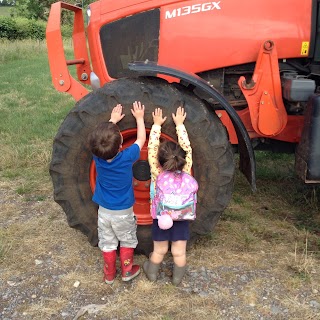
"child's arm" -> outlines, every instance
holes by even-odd
[[[183,107],[178,107],[176,114],[172,114],[173,120],[175,122],[176,126],[176,130],[178,138],[178,142],[181,147],[186,153],[186,163],[183,169],[183,171],[187,172],[187,173],[191,174],[192,160],[192,150],[188,136],[187,130],[186,129],[183,123],[186,117],[186,114]]]
[[[143,146],[146,140],[146,135],[144,119],[144,112],[145,108],[143,104],[142,106],[140,100],[139,102],[135,101],[133,104],[133,109],[131,109],[131,111],[133,115],[136,119],[137,125],[137,138],[135,142],[136,145],[137,143],[141,151],[141,149]]]
[[[151,172],[152,180],[156,180],[155,179],[161,171],[157,156],[159,145],[160,144],[161,126],[165,121],[167,117],[162,117],[162,109],[158,108],[156,108],[154,112],[152,114],[154,123],[151,130],[149,137],[148,148],[148,159],[150,167]]]

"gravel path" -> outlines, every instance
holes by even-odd
[[[102,260],[99,250],[91,247],[81,233],[68,227],[61,209],[49,198],[42,201],[27,201],[11,192],[0,190],[0,200],[2,207],[0,241],[0,320],[37,319],[64,319],[68,320],[85,319],[157,319],[161,320],[182,319],[220,319],[225,320],[250,319],[265,320],[320,319],[320,287],[319,264],[316,258],[312,259],[313,264],[306,279],[301,279],[286,267],[281,270],[280,259],[284,251],[275,245],[273,255],[256,252],[240,254],[228,247],[214,247],[216,254],[212,259],[202,259],[209,254],[213,254],[212,248],[207,247],[204,241],[188,253],[190,261],[187,272],[181,284],[177,287],[173,287],[170,281],[172,266],[172,260],[169,254],[161,266],[157,283],[149,283],[142,271],[138,278],[129,283],[123,283],[118,276],[114,284],[110,286],[102,283]],[[166,301],[160,309],[156,310],[157,297]],[[142,256],[135,256],[136,262],[141,265],[146,258]],[[233,257],[232,264],[229,257]],[[218,254],[220,259],[215,259]]]
[[[296,306],[303,307],[298,313],[296,307],[291,309],[287,305],[288,295],[284,286],[279,278],[274,277],[272,270],[246,270],[239,266],[210,269],[204,267],[196,268],[189,267],[182,283],[175,289],[186,297],[191,299],[196,296],[201,297],[205,301],[213,299],[219,307],[217,319],[291,319],[320,319],[320,302],[318,290],[307,286],[297,291],[294,298]],[[33,304],[38,299],[45,308],[46,302],[58,296],[64,274],[49,257],[46,261],[35,260],[35,269],[19,276],[14,276],[6,281],[0,280],[1,292],[0,296],[1,300],[0,319],[6,320],[25,319],[44,319],[34,315],[30,316],[27,312],[19,312],[21,306]],[[121,283],[119,276],[111,292],[101,297],[93,292],[88,292],[84,290],[79,290],[81,282],[74,281],[73,288],[69,303],[62,310],[58,310],[45,319],[109,319],[103,316],[104,301],[134,289],[140,281],[145,281],[145,275],[141,274],[136,280],[128,284]],[[171,287],[170,281],[172,266],[172,262],[164,262],[160,270],[159,277],[157,282],[160,288]],[[36,287],[27,285],[36,273],[41,273],[45,281]],[[116,317],[113,319],[143,319],[138,308],[130,317]],[[244,305],[242,296],[246,289],[252,294],[251,302],[249,293],[247,303]],[[253,282],[257,279],[264,283],[262,287],[255,287]],[[163,319],[177,319],[164,317]],[[228,280],[228,276],[233,275]]]

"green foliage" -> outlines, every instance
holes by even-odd
[[[15,1],[16,0],[1,0],[0,5],[1,6],[13,6]]]
[[[15,20],[11,19],[13,18],[0,16],[0,39],[3,38],[5,38],[11,40],[17,39],[17,28]]]
[[[45,39],[45,33],[46,27],[45,23],[44,23],[40,21],[35,21],[31,20],[28,25],[29,35],[30,38],[33,39],[37,40],[41,40]]]
[[[72,25],[62,25],[61,27],[61,31],[63,38],[70,38],[72,37],[73,27]]]
[[[16,26],[16,35],[15,39],[20,40],[31,38],[30,36],[29,23],[31,21],[25,18],[18,18],[16,19],[11,19],[15,22]]]
[[[0,16],[0,39],[16,40],[33,39],[40,41],[45,38],[45,32],[46,26],[45,22],[41,21],[29,20],[25,18],[19,18],[15,19],[10,17]]]
[[[47,20],[50,9],[50,5],[58,1],[54,0],[16,0],[14,10],[14,14],[17,16],[24,17],[29,19],[42,20]],[[83,4],[84,7],[91,3],[96,1],[90,0],[80,0],[76,1],[72,0],[64,0],[64,2],[69,3],[73,5],[77,5],[81,6]]]
[[[16,4],[14,8],[14,15],[17,16],[24,17],[28,19],[33,19],[38,20],[36,19],[46,20],[46,8],[49,8],[50,4],[50,1],[42,0],[41,1],[35,0],[16,0]],[[56,1],[52,1],[52,3],[54,2]]]
[[[14,6],[15,2],[15,0],[1,0],[0,5],[1,6],[5,6],[3,7],[10,6]]]
[[[0,6],[0,16],[11,16],[13,7],[9,6]]]
[[[12,8],[10,8],[10,14],[0,15],[0,39],[17,40],[32,39],[41,40],[45,39],[46,22],[49,15],[51,5],[57,1],[55,0],[17,0]],[[62,36],[69,38],[72,36],[73,21],[74,13],[67,10],[62,10],[61,23]],[[93,2],[92,0],[80,1],[65,0],[65,2],[75,5],[75,4],[80,6],[83,4],[84,7]]]

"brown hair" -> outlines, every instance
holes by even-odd
[[[116,156],[122,143],[122,138],[119,129],[117,125],[111,122],[103,122],[97,126],[89,136],[89,146],[92,153],[96,156],[105,160],[111,159]]]
[[[160,143],[158,151],[158,160],[163,170],[168,171],[182,171],[182,170],[186,163],[185,156],[186,158],[186,152],[182,149],[180,145],[174,142],[170,141],[164,141]]]

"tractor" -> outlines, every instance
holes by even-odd
[[[70,226],[82,231],[93,246],[97,245],[97,206],[91,199],[95,187],[96,171],[86,138],[96,125],[103,121],[108,121],[112,108],[119,103],[123,105],[126,116],[119,124],[124,140],[123,148],[133,143],[136,137],[136,125],[129,111],[133,101],[140,101],[146,106],[145,119],[147,135],[152,125],[152,110],[160,106],[168,116],[182,104],[187,112],[186,126],[193,150],[193,174],[199,183],[197,218],[191,225],[192,243],[198,236],[211,232],[232,197],[235,171],[235,152],[239,152],[239,169],[248,180],[252,190],[256,190],[256,175],[255,150],[262,149],[277,152],[295,152],[295,172],[306,183],[320,183],[320,98],[318,94],[320,81],[320,0],[241,0],[222,0],[213,2],[205,0],[99,0],[85,8],[61,2],[52,3],[46,31],[49,65],[55,89],[72,95],[77,102],[61,125],[54,140],[50,171],[54,188],[54,199],[63,208]],[[147,142],[141,152],[141,157],[133,166],[133,183],[136,202],[134,206],[139,244],[135,252],[147,254],[151,251],[151,218],[149,208],[150,169],[147,163]],[[61,15],[64,10],[73,12],[73,59],[66,59],[61,32]],[[163,126],[162,139],[177,141],[173,121],[168,119]],[[72,76],[69,66],[76,66],[76,76]]]

